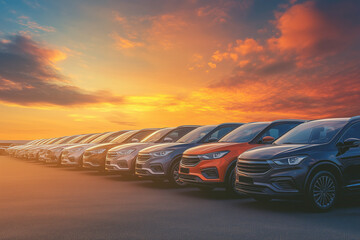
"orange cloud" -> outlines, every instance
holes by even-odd
[[[262,51],[265,49],[260,45],[258,44],[256,40],[248,38],[243,41],[244,40],[236,40],[236,44],[233,48],[233,50],[241,55],[247,55],[251,53],[257,53]]]
[[[279,49],[283,51],[294,51],[303,57],[315,56],[318,57],[331,55],[336,53],[352,40],[354,39],[354,35],[358,35],[360,30],[358,26],[354,26],[352,22],[350,25],[346,19],[346,14],[352,15],[352,10],[347,8],[346,4],[337,6],[333,6],[333,8],[322,9],[318,6],[317,6],[315,1],[308,1],[303,3],[294,5],[281,14],[279,14],[275,22],[275,26],[279,30],[280,36],[271,38],[268,41],[271,47]]]
[[[112,37],[115,41],[116,47],[119,49],[129,49],[133,48],[140,47],[144,46],[144,43],[140,42],[133,41],[122,37],[115,33],[111,35]]]

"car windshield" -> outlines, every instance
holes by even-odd
[[[101,135],[101,133],[96,133],[98,134],[93,134],[89,136],[80,143],[89,143]]]
[[[157,131],[156,131],[145,138],[140,142],[144,142],[153,143],[158,141],[163,137],[170,131],[174,128],[164,128],[166,129],[161,129]]]
[[[242,143],[249,142],[255,138],[259,133],[267,127],[270,123],[265,123],[261,122],[263,123],[253,123],[245,124],[239,127],[223,137],[219,142],[231,142]]]
[[[65,137],[60,137],[62,138],[57,138],[52,140],[45,143],[43,144],[57,144],[61,142],[64,138]]]
[[[97,141],[99,137],[100,139],[103,135],[107,135],[109,133],[99,133],[96,137],[92,139],[89,143],[99,143]]]
[[[200,127],[192,131],[181,138],[177,141],[175,142],[182,143],[194,143],[199,141],[210,132],[218,126],[214,125],[209,125],[211,126],[206,126]]]
[[[67,143],[70,143],[68,144],[79,143],[83,140],[89,136],[90,135],[81,135],[76,137]]]
[[[348,120],[319,120],[317,121],[313,121],[301,124],[290,131],[273,143],[277,144],[321,144],[330,142],[335,135],[347,124]]]
[[[113,132],[108,132],[110,133],[106,133],[104,134],[92,141],[92,143],[102,143],[105,139],[115,133]]]
[[[137,132],[139,131],[137,130],[131,130],[133,131],[129,131],[123,134],[122,134],[111,141],[111,143],[121,143],[131,136]]]
[[[69,136],[64,138],[60,141],[56,142],[56,144],[60,144],[67,143],[76,137],[77,136]]]

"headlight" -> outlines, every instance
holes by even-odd
[[[221,158],[230,152],[228,151],[218,151],[220,152],[215,152],[199,155],[197,156],[202,160],[206,160],[217,159]]]
[[[125,150],[121,150],[116,152],[118,156],[119,155],[123,155],[121,156],[128,155],[129,155],[135,151],[135,149],[127,149]]]
[[[275,164],[284,166],[285,165],[297,165],[301,163],[307,156],[291,156],[293,157],[289,157],[277,159],[272,160]]]
[[[171,153],[172,152],[174,151],[170,151],[170,150],[168,151],[161,151],[149,153],[151,156],[156,157],[162,157],[167,155]]]

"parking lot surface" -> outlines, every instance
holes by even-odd
[[[0,239],[158,239],[303,239],[360,239],[360,199],[354,198],[345,200],[331,212],[321,214],[309,212],[300,202],[278,201],[262,204],[247,198],[235,198],[228,195],[221,189],[210,192],[202,192],[195,188],[173,189],[167,183],[160,184],[112,175],[104,175],[96,172],[48,166],[43,164],[0,156]]]

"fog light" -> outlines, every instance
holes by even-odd
[[[204,177],[208,179],[215,179],[219,178],[219,176],[217,168],[205,168],[207,169],[203,169],[201,172]]]
[[[122,160],[120,161],[119,161],[118,165],[122,168],[128,168],[128,166],[127,161]]]
[[[161,165],[154,165],[149,168],[154,172],[163,172],[163,169]]]

